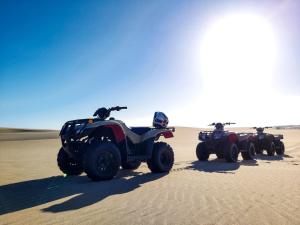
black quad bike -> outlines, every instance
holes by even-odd
[[[101,108],[96,111],[93,118],[74,120],[66,122],[61,129],[60,134],[62,145],[58,153],[57,160],[60,170],[67,175],[78,175],[85,172],[89,178],[95,181],[112,179],[117,173],[121,166],[124,169],[136,169],[140,166],[141,162],[147,162],[149,169],[154,173],[169,172],[173,166],[174,160],[174,154],[172,148],[166,142],[157,142],[160,136],[167,138],[173,137],[174,128],[168,128],[167,126],[145,127],[140,127],[128,128],[122,121],[109,118],[112,111],[119,111],[128,107],[117,107],[107,108]]]
[[[274,135],[274,134],[265,133],[264,130],[272,127],[253,127],[256,131],[255,138],[254,140],[256,152],[258,154],[262,154],[264,149],[265,151],[266,149],[268,157],[269,156],[274,156],[276,151],[277,156],[278,155],[283,155],[285,151],[285,147],[283,142],[281,140],[283,139],[283,135],[281,134]]]
[[[253,160],[255,155],[255,151],[254,138],[252,133],[237,133],[224,130],[224,125],[229,125],[235,123],[228,122],[226,123],[213,123],[209,125],[215,127],[214,131],[203,131],[199,133],[199,139],[201,142],[197,145],[196,152],[197,158],[201,161],[205,161],[209,159],[210,154],[216,154],[219,159],[225,158],[226,162],[237,162],[240,151],[244,160]]]

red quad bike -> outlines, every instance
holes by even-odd
[[[252,128],[256,129],[255,139],[255,143],[256,153],[258,154],[262,154],[264,149],[265,151],[266,149],[268,156],[274,156],[276,151],[277,156],[278,155],[283,155],[285,151],[285,147],[283,142],[281,140],[283,139],[283,135],[281,134],[277,134],[277,135],[265,133],[264,132],[265,129],[272,128],[270,127],[254,127]]]
[[[61,129],[60,134],[62,145],[58,153],[57,160],[60,170],[67,175],[78,175],[85,172],[89,178],[95,181],[112,179],[117,173],[120,168],[133,170],[138,168],[142,162],[147,162],[149,169],[154,173],[169,172],[173,166],[174,160],[174,154],[172,148],[166,142],[158,142],[159,137],[171,138],[175,129],[167,127],[168,119],[162,112],[155,112],[153,123],[153,127],[135,127],[129,128],[122,121],[109,118],[112,111],[119,111],[128,107],[117,107],[108,108],[100,108],[94,114],[92,119],[81,119],[66,122]]]
[[[210,154],[216,154],[219,159],[225,158],[226,162],[237,162],[238,156],[240,152],[244,160],[253,160],[255,155],[255,150],[254,139],[253,134],[249,133],[237,133],[224,130],[224,125],[229,125],[234,123],[229,122],[225,123],[213,123],[208,126],[215,126],[215,129],[212,131],[204,131],[199,133],[199,139],[201,142],[197,145],[196,152],[197,157],[200,161],[204,161],[208,160]]]

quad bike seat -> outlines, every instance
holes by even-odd
[[[136,134],[141,135],[142,135],[151,130],[153,128],[147,127],[131,127],[130,130]]]

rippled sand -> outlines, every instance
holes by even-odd
[[[212,156],[208,162],[197,162],[195,154],[195,148],[198,142],[197,137],[199,129],[187,128],[177,128],[175,133],[176,137],[169,141],[175,152],[175,164],[172,171],[168,174],[151,174],[145,164],[135,171],[120,171],[117,177],[111,181],[99,182],[92,182],[84,175],[77,177],[63,177],[56,165],[56,155],[60,145],[57,132],[50,131],[44,132],[15,132],[9,131],[0,133],[0,224],[147,224],[259,224],[300,224],[300,130],[270,130],[270,132],[285,134],[286,155],[282,158],[277,156],[271,157],[264,155],[257,156],[257,160],[249,162],[243,161],[240,156],[240,162],[233,164],[227,163]]]

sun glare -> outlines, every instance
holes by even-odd
[[[249,94],[255,92],[259,88],[270,91],[272,86],[271,81],[276,59],[277,49],[275,37],[268,21],[261,17],[255,15],[241,14],[236,14],[221,18],[212,24],[204,36],[201,47],[201,68],[204,87],[204,92],[210,92],[216,90],[230,94],[242,91]]]

